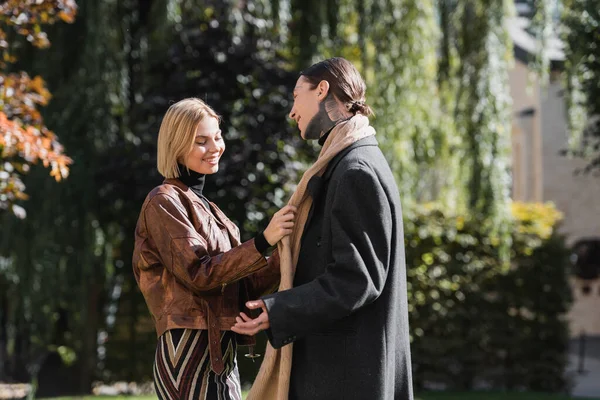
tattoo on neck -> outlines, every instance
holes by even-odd
[[[340,110],[339,104],[330,92],[325,99],[320,103],[318,112],[311,120],[308,124],[305,133],[305,137],[307,140],[318,139],[324,134],[334,127],[337,123],[348,117]]]

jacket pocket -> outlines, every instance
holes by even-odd
[[[196,306],[195,295],[189,290],[173,279],[172,283],[173,287],[171,291],[173,295],[170,304],[167,305],[167,309],[172,310],[177,313],[182,314],[189,315],[197,308]]]

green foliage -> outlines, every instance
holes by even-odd
[[[553,44],[554,35],[557,30],[558,10],[559,2],[554,0],[518,0],[515,2],[528,7],[528,12],[524,10],[518,13],[521,16],[530,19],[529,24],[526,29],[537,41],[539,45],[535,49],[533,54],[528,54],[528,68],[532,71],[531,78],[538,80],[544,87],[549,82],[551,66],[550,51]]]
[[[27,198],[22,176],[28,172],[31,165],[40,162],[51,171],[50,175],[58,181],[68,176],[68,166],[72,161],[63,153],[63,149],[55,134],[46,127],[38,108],[46,105],[51,96],[40,76],[31,78],[26,71],[21,71],[12,65],[18,61],[16,51],[26,39],[34,48],[45,48],[51,45],[42,25],[51,25],[58,21],[73,22],[77,8],[74,0],[42,0],[38,1],[4,0],[0,7],[0,162],[0,211],[8,210],[20,218],[25,218],[26,212],[18,203]]]
[[[443,132],[440,125],[441,115],[436,77],[438,71],[436,53],[439,41],[439,31],[435,17],[434,0],[420,2],[397,0],[386,4],[376,1],[367,16],[366,45],[368,63],[365,67],[365,73],[369,80],[370,94],[376,114],[374,124],[400,186],[401,196],[405,204],[415,201],[428,201],[439,198],[444,187],[448,188],[451,176],[439,178],[440,168],[448,168],[448,157],[443,157],[448,138],[452,137],[452,132]]]
[[[563,29],[562,38],[565,44],[566,97],[567,99],[569,127],[571,132],[569,143],[570,152],[589,161],[585,171],[600,171],[600,58],[599,54],[600,42],[600,8],[596,0],[563,0],[563,6],[562,25]]]
[[[58,130],[74,161],[68,185],[53,188],[43,181],[40,169],[34,168],[26,181],[31,189],[29,218],[23,222],[5,215],[1,229],[14,231],[15,235],[3,235],[0,250],[6,261],[1,272],[0,313],[3,322],[0,331],[0,352],[8,349],[6,374],[14,379],[28,380],[28,365],[59,348],[68,346],[67,359],[76,357],[75,366],[78,376],[65,390],[86,391],[97,373],[104,379],[150,379],[153,353],[138,350],[155,342],[154,330],[143,323],[147,310],[130,271],[133,234],[140,207],[147,193],[162,181],[156,171],[156,134],[162,117],[171,103],[188,96],[202,97],[224,117],[222,126],[227,146],[219,174],[207,180],[206,194],[240,225],[246,239],[264,227],[270,214],[284,203],[299,170],[304,169],[305,152],[310,150],[285,121],[289,106],[289,90],[295,79],[286,60],[277,55],[280,45],[273,36],[270,11],[267,2],[250,2],[242,9],[222,1],[206,2],[204,8],[191,1],[163,1],[141,2],[125,0],[81,3],[78,18],[72,26],[57,26],[49,32],[55,51],[41,57],[24,53],[20,59],[34,71],[43,70],[55,98],[46,110],[45,119]]]
[[[337,18],[324,19],[325,14],[310,13],[311,24],[321,21],[316,29],[325,33],[317,46],[299,40],[300,49],[298,53],[307,55],[300,61],[302,68],[313,60],[337,56],[342,56],[352,61],[362,73],[367,83],[367,101],[375,111],[374,126],[378,133],[377,137],[396,176],[404,204],[443,198],[447,205],[454,206],[461,188],[457,183],[456,157],[450,157],[450,145],[455,139],[450,125],[442,128],[441,124],[447,121],[442,112],[439,102],[439,91],[436,80],[438,69],[436,52],[439,46],[440,33],[436,19],[436,6],[433,0],[418,2],[407,0],[382,1],[374,0],[357,2],[347,0],[336,2]]]
[[[499,237],[491,231],[481,230],[481,222],[470,214],[463,215],[445,214],[436,206],[422,206],[409,212],[406,225],[406,233],[409,292],[409,315],[411,327],[415,386],[422,388],[429,382],[443,383],[450,389],[468,390],[485,381],[494,388],[560,391],[566,387],[563,370],[567,362],[566,355],[568,340],[567,324],[562,317],[568,309],[571,298],[567,277],[568,255],[564,239],[555,232],[560,215],[551,205],[514,204],[513,211],[516,222],[512,234],[511,265],[508,269],[499,260]]]
[[[207,178],[206,192],[241,228],[245,240],[264,227],[270,214],[284,203],[300,173],[316,156],[316,148],[301,141],[297,132],[285,120],[290,107],[290,91],[299,71],[318,58],[341,55],[357,64],[368,82],[367,101],[375,108],[378,137],[396,175],[405,205],[436,200],[440,209],[408,209],[406,217],[416,383],[438,378],[467,388],[484,373],[501,388],[521,385],[552,390],[563,386],[558,374],[563,365],[564,326],[555,316],[563,311],[567,292],[563,275],[564,246],[554,231],[555,221],[536,217],[529,221],[515,213],[518,223],[510,225],[507,139],[510,129],[507,71],[511,58],[510,42],[502,28],[512,2],[429,0],[331,0],[319,1],[281,0],[224,1],[214,0],[82,1],[73,25],[57,25],[47,30],[53,49],[40,55],[21,48],[18,67],[44,76],[55,98],[44,111],[44,121],[58,132],[73,161],[68,185],[51,185],[41,168],[33,168],[27,179],[29,216],[24,222],[3,215],[0,251],[0,356],[8,361],[0,367],[0,376],[27,381],[30,365],[72,373],[69,390],[86,392],[93,378],[139,380],[150,379],[156,334],[130,270],[133,234],[140,207],[148,191],[162,181],[156,170],[156,137],[162,116],[170,104],[187,96],[202,97],[221,114],[227,147],[219,174]],[[44,361],[49,353],[59,358],[58,366]],[[539,353],[555,358],[540,367]],[[512,374],[510,368],[529,368],[532,373]],[[513,268],[502,262],[512,250]],[[69,370],[62,368],[63,361],[73,362]]]
[[[395,0],[391,1],[372,0],[362,2],[340,1],[334,30],[319,10],[329,7],[325,1],[310,14],[313,31],[330,32],[323,37],[321,46],[315,47],[312,41],[298,41],[305,59],[311,59],[317,55],[324,57],[341,54],[357,64],[366,78],[369,89],[367,101],[374,106],[376,116],[374,123],[382,146],[397,178],[403,202],[407,205],[424,201],[439,201],[449,210],[475,212],[484,224],[498,234],[502,243],[500,257],[508,262],[510,239],[510,217],[508,207],[510,191],[510,163],[511,105],[508,81],[508,71],[512,61],[512,42],[505,28],[508,17],[513,15],[513,0],[494,1],[474,0],[459,2],[448,0],[429,1]]]
[[[460,176],[466,177],[465,186],[468,209],[488,227],[500,235],[503,244],[501,254],[505,261],[508,257],[510,221],[508,208],[510,176],[510,167],[511,101],[508,82],[508,72],[512,57],[512,41],[504,28],[507,18],[512,15],[512,0],[492,1],[472,0],[446,5],[448,23],[445,32],[452,40],[443,43],[448,47],[442,52],[450,57],[447,63],[448,88],[454,93],[454,102],[450,106],[454,116],[454,125],[461,140],[457,153],[461,156]]]

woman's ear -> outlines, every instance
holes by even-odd
[[[328,82],[329,81],[323,80],[321,81],[320,81],[317,87],[318,93],[317,91],[318,98],[319,100],[323,100],[327,95],[329,91],[330,86]]]

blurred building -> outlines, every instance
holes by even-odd
[[[512,131],[513,199],[520,201],[541,202],[552,201],[565,216],[561,228],[573,250],[574,274],[572,279],[574,302],[568,317],[570,321],[571,335],[578,336],[583,332],[589,335],[600,336],[600,255],[600,177],[577,175],[576,171],[587,164],[582,160],[569,158],[561,154],[567,147],[567,120],[563,84],[560,73],[564,60],[561,41],[556,37],[550,38],[547,51],[552,66],[548,84],[541,84],[528,66],[539,44],[530,33],[532,11],[528,0],[516,0],[518,16],[510,21],[509,28],[514,43],[515,63],[510,73],[510,82],[514,116]]]

